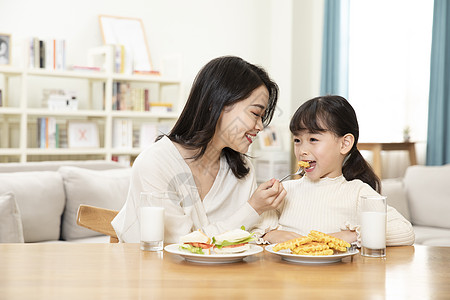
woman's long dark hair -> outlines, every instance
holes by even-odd
[[[370,185],[376,192],[381,192],[380,180],[366,161],[357,148],[359,133],[359,127],[355,111],[350,104],[345,98],[334,95],[317,97],[307,101],[298,108],[291,120],[290,125],[290,130],[294,135],[303,130],[306,130],[314,133],[328,131],[334,133],[337,137],[342,137],[346,134],[351,133],[354,137],[354,143],[345,160],[342,169],[344,177],[349,181],[354,179],[358,179]]]
[[[217,123],[223,109],[249,97],[254,90],[263,85],[267,88],[269,95],[268,106],[262,119],[264,126],[268,125],[272,119],[278,98],[278,85],[270,79],[266,71],[262,68],[249,63],[239,57],[229,56],[224,56],[212,60],[201,69],[195,79],[185,106],[179,118],[168,136],[170,140],[190,149],[199,149],[198,153],[191,158],[198,159],[202,157],[215,132]],[[238,178],[243,178],[248,174],[249,170],[245,163],[245,155],[227,147],[223,149],[222,153],[225,157],[234,175]]]

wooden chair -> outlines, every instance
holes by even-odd
[[[77,223],[78,225],[100,233],[110,236],[110,243],[118,243],[118,238],[115,231],[112,226],[111,222],[115,217],[118,213],[118,211],[87,205],[81,204],[78,209],[77,216]]]

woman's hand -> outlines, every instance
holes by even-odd
[[[263,239],[270,242],[272,244],[276,243],[280,243],[291,239],[300,238],[298,237],[302,236],[294,232],[279,230],[274,230],[267,233],[263,236]]]
[[[286,191],[283,186],[279,181],[275,179],[271,179],[271,180],[261,184],[253,194],[249,200],[249,204],[253,207],[258,214],[261,214],[266,211],[275,209],[279,207],[283,201],[286,195]]]

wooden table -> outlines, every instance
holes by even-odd
[[[382,173],[381,172],[381,151],[401,151],[401,150],[409,152],[410,165],[416,165],[417,161],[415,149],[415,143],[413,142],[386,143],[379,142],[377,143],[358,143],[357,148],[360,150],[368,150],[373,152],[373,161],[372,166],[376,174],[381,178]]]
[[[179,299],[290,299],[386,299],[450,299],[450,247],[428,247],[422,246],[388,247],[386,259],[366,258],[357,254],[352,258],[348,257],[339,263],[324,265],[304,265],[285,262],[279,256],[266,252],[245,258],[244,262],[216,265],[198,264],[187,262],[178,256],[163,252],[146,252],[139,250],[139,244],[92,244],[50,243],[48,244],[0,244],[0,299]]]

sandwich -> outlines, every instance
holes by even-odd
[[[180,240],[181,244],[180,248],[187,251],[191,252],[195,254],[204,254],[208,255],[211,254],[211,249],[213,246],[211,243],[211,239],[200,230],[196,230],[184,236],[182,236]]]
[[[242,229],[237,229],[229,231],[213,237],[212,241],[214,245],[214,252],[218,254],[228,254],[244,252],[244,251],[249,250],[250,247],[248,243],[254,240],[253,234],[250,233]]]

